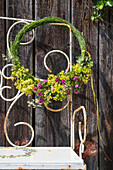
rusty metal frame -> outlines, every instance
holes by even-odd
[[[81,122],[79,122],[79,135],[81,143],[80,144],[79,156],[82,158],[82,154],[84,149],[84,143],[86,139],[86,111],[84,107],[85,106],[81,106],[72,113],[72,93],[71,91],[71,95],[66,104],[63,108],[55,110],[50,108],[47,106],[45,107],[49,110],[55,112],[61,111],[64,109],[70,104],[69,106],[70,110],[69,109],[70,114],[71,126],[71,131],[70,140],[71,146],[74,150],[75,146],[74,128],[74,126],[75,116],[78,111],[82,109],[83,110],[84,120],[84,138],[82,138],[81,127]],[[7,67],[11,67],[14,65],[12,64],[7,64],[7,65],[3,67],[2,71],[0,70],[1,81],[0,82],[0,95],[3,100],[8,101],[12,101],[12,102],[7,112],[4,123],[4,132],[7,140],[12,146],[16,146],[10,140],[8,136],[6,125],[7,125],[7,120],[10,112],[12,108],[18,99],[24,95],[24,93],[20,93],[20,91],[18,91],[14,98],[9,99],[5,98],[2,94],[2,91],[5,89],[11,89],[11,87],[9,86],[3,86],[3,78],[6,79],[10,79],[10,77],[5,76],[4,72]],[[51,70],[47,67],[46,60],[47,57],[50,53],[55,52],[59,52],[63,54],[67,59],[68,63],[68,66],[66,70],[67,72],[70,67],[70,71],[72,71],[72,35],[71,28],[68,24],[58,23],[52,23],[49,25],[56,25],[65,26],[69,28],[69,40],[70,52],[69,57],[70,55],[70,61],[67,56],[64,52],[63,52],[59,50],[55,50],[51,51],[47,54],[46,55],[44,59],[44,65],[47,70],[51,72]],[[31,20],[16,18],[4,17],[0,17],[0,19],[7,20],[11,20],[16,21],[9,29],[7,35],[7,46],[8,52],[11,56],[9,44],[9,36],[11,31],[14,26],[20,23],[23,23],[28,24],[36,20]],[[24,145],[27,146],[32,142],[34,136],[34,132],[32,126],[29,124],[25,122],[19,122],[13,125],[16,126],[22,124],[26,125],[27,126],[31,129],[32,135],[30,140],[28,144]],[[31,40],[30,41],[25,43],[21,43],[21,45],[26,45],[30,43],[34,40],[35,34],[34,29],[33,31],[33,36]]]

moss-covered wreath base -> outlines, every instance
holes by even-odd
[[[34,108],[37,105],[41,105],[43,102],[46,106],[50,101],[52,99],[56,101],[61,101],[69,95],[73,86],[74,86],[75,90],[74,89],[75,94],[78,94],[82,88],[82,84],[87,84],[90,78],[91,71],[92,65],[93,67],[93,62],[89,54],[85,57],[86,51],[86,44],[84,39],[80,32],[70,23],[67,21],[60,18],[48,17],[43,18],[43,19],[36,21],[33,22],[28,25],[25,25],[16,36],[15,40],[10,43],[10,48],[11,54],[8,58],[8,60],[12,62],[14,66],[13,69],[11,79],[15,81],[14,85],[15,85],[17,89],[24,93],[28,96],[30,96],[34,93],[35,93],[37,97],[32,103]],[[72,66],[72,71],[66,73],[63,71],[56,75],[50,74],[48,75],[48,79],[43,81],[37,78],[30,74],[29,69],[26,68],[22,65],[18,56],[18,49],[20,45],[20,43],[26,33],[42,25],[48,24],[50,23],[61,23],[68,24],[71,28],[72,33],[74,34],[77,39],[78,39],[81,50],[81,55],[78,57],[76,57],[76,62],[77,63]]]

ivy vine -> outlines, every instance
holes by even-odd
[[[95,1],[92,7],[96,9],[96,11],[92,14],[91,19],[93,21],[96,19],[102,18],[104,11],[105,8],[108,7],[113,7],[113,0],[95,0]]]

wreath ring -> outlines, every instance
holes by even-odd
[[[34,107],[37,102],[40,106],[44,101],[45,106],[49,108],[47,105],[51,99],[58,101],[57,100],[63,101],[61,100],[71,93],[71,88],[74,84],[76,89],[75,93],[78,94],[78,93],[81,89],[82,83],[87,84],[90,76],[92,65],[93,67],[93,62],[90,55],[88,54],[85,58],[86,48],[86,44],[84,39],[80,32],[70,23],[67,21],[60,18],[55,17],[46,17],[42,19],[31,23],[24,26],[16,36],[14,41],[11,41],[10,46],[10,48],[11,56],[9,56],[9,60],[13,63],[14,67],[13,68],[12,77],[11,75],[12,80],[16,80],[15,84],[16,88],[23,92],[28,96],[32,95],[34,91],[38,97],[32,104]],[[77,56],[76,65],[72,65],[72,71],[63,73],[65,72],[61,71],[61,73],[60,73],[56,75],[52,75],[52,74],[48,75],[48,79],[43,82],[39,79],[30,74],[29,70],[27,69],[22,65],[18,56],[18,51],[20,44],[21,41],[26,33],[42,25],[48,24],[52,24],[56,23],[63,24],[66,26],[62,26],[67,28],[66,25],[71,28],[71,31],[75,36],[78,39],[81,50],[81,54],[78,58]],[[45,62],[47,57],[49,53],[46,55]],[[64,109],[67,105],[67,104],[63,107]],[[62,108],[60,109],[56,109],[58,110],[62,110]]]

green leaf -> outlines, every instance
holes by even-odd
[[[95,18],[92,14],[91,19],[93,22]]]
[[[83,60],[84,62],[84,56],[82,55],[78,57],[77,62],[80,64]]]
[[[101,14],[98,14],[98,12],[94,12],[92,16],[91,15],[91,20],[94,21],[94,19],[101,17]]]
[[[94,64],[93,61],[90,62],[91,66],[95,65]]]
[[[105,7],[106,6],[113,7],[113,2],[110,0],[104,0]]]
[[[99,0],[95,2],[93,6],[93,8],[95,8],[99,10],[100,8],[100,10],[103,9],[104,5],[104,4],[103,0]]]

